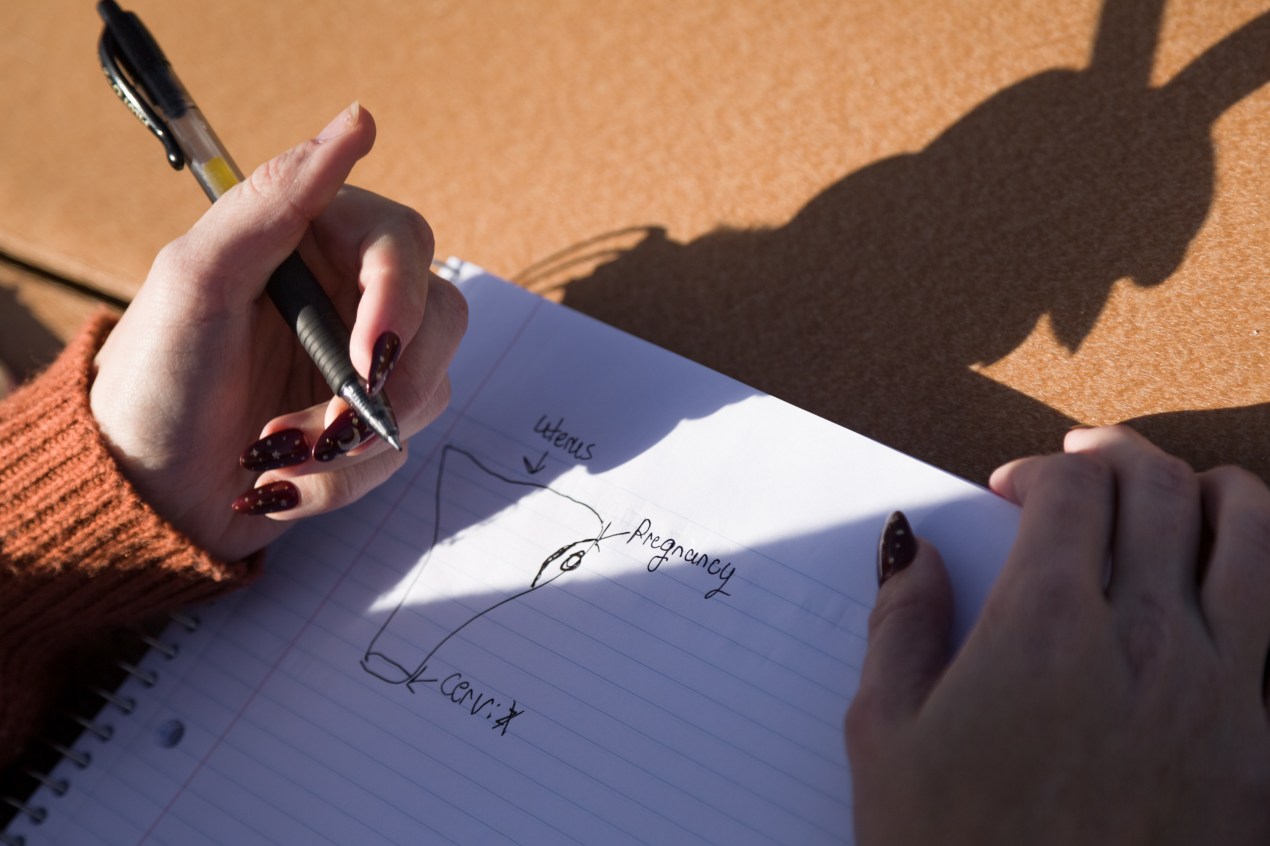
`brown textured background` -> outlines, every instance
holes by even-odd
[[[1135,419],[1158,440],[1200,465],[1239,460],[1270,478],[1270,269],[1270,4],[1262,0],[1072,0],[870,0],[785,3],[690,0],[634,2],[353,2],[349,0],[132,0],[241,166],[249,167],[317,130],[346,103],[359,98],[377,117],[380,141],[353,181],[419,208],[436,228],[439,255],[455,254],[972,480],[1017,454],[1055,448],[1069,425]],[[53,0],[0,8],[0,253],[89,290],[128,298],[157,250],[202,213],[204,201],[193,180],[166,167],[159,147],[111,95],[96,64],[97,15],[87,0]],[[0,278],[7,326],[56,324],[27,293]]]

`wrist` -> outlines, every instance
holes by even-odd
[[[100,431],[92,414],[89,391],[94,369],[94,355],[115,324],[111,317],[96,317],[45,373],[0,403],[0,496],[7,504],[0,512],[0,554],[11,573],[20,577],[87,569],[103,577],[113,570],[168,578],[177,573],[187,580],[194,596],[216,591],[215,582],[239,582],[246,574],[244,564],[224,564],[198,548],[147,504],[125,475],[107,438]]]

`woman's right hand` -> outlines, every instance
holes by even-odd
[[[223,560],[239,560],[280,535],[290,520],[338,508],[367,493],[403,464],[405,456],[359,431],[263,292],[272,271],[297,247],[351,329],[351,357],[356,369],[377,389],[386,383],[404,440],[437,417],[449,402],[447,368],[466,326],[466,303],[454,287],[429,272],[434,250],[431,229],[415,211],[379,196],[343,185],[353,166],[373,145],[376,125],[368,112],[355,105],[339,115],[320,135],[270,160],[216,201],[188,233],[162,250],[142,288],[99,352],[90,406],[122,470],[150,506],[199,545]]]

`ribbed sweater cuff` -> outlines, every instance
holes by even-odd
[[[45,373],[0,404],[0,502],[6,503],[0,518],[0,552],[12,576],[36,576],[76,569],[91,576],[119,572],[145,581],[168,595],[175,590],[191,599],[222,591],[249,575],[246,563],[222,563],[199,549],[146,505],[121,473],[96,426],[88,401],[95,354],[114,324],[106,316],[93,320]]]
[[[104,315],[89,324],[45,373],[0,402],[0,759],[5,758],[4,740],[14,741],[16,731],[47,688],[46,669],[65,647],[97,630],[137,621],[190,602],[210,598],[246,583],[254,575],[260,556],[236,564],[218,561],[192,543],[145,504],[120,471],[94,421],[88,401],[96,353],[115,322]]]

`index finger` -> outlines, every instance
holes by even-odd
[[[1080,596],[1102,598],[1106,564],[1110,550],[1115,514],[1115,480],[1108,465],[1090,456],[1059,454],[1021,459],[997,469],[990,479],[990,488],[1023,508],[1018,534],[999,581],[1002,585],[1022,589],[1040,585],[1042,597],[1054,598],[1070,588]]]
[[[314,225],[315,233],[334,267],[343,278],[356,279],[360,294],[351,333],[351,358],[356,370],[374,386],[392,367],[400,351],[411,343],[423,323],[434,252],[434,235],[424,218],[411,208],[365,190],[347,186]]]

